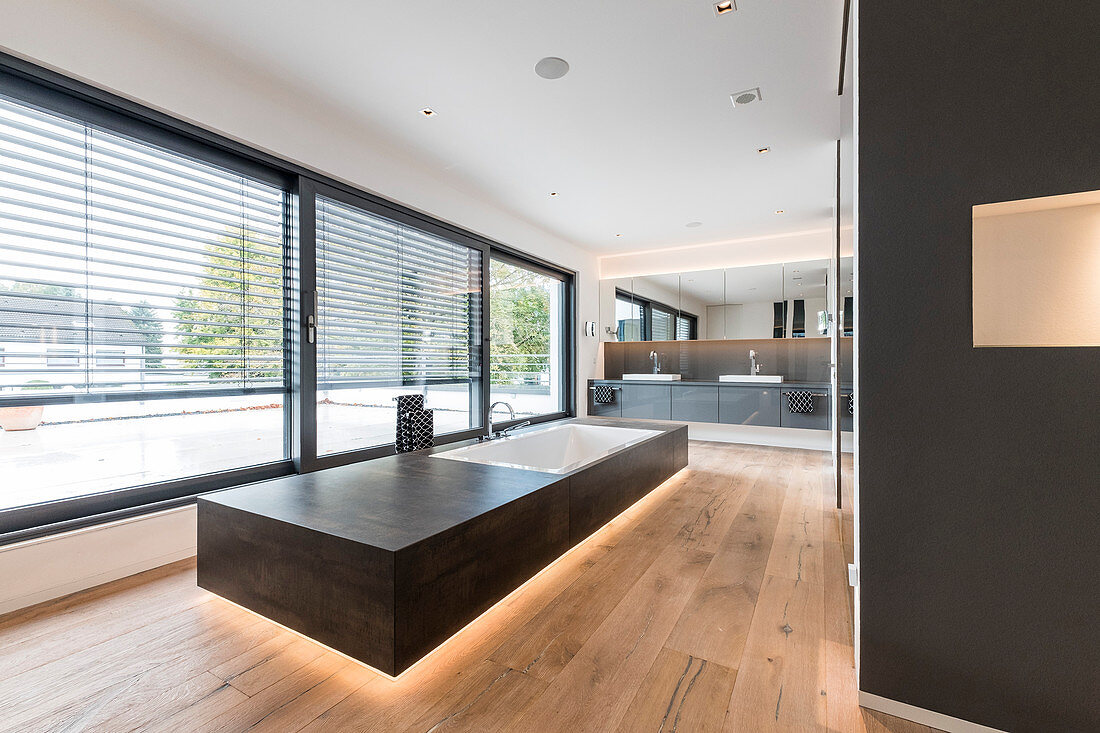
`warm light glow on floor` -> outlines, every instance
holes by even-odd
[[[572,547],[511,592],[499,600],[409,667],[395,677],[295,630],[217,594],[210,592],[218,599],[239,609],[338,655],[391,682],[399,682],[415,669],[449,645],[468,629],[483,620],[489,622],[494,611],[513,600],[529,587],[580,549],[595,541],[602,535],[612,530],[617,522],[632,520],[628,515],[650,503],[656,503],[659,496],[680,478],[686,468],[676,473],[587,537]]]

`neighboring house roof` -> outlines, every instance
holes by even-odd
[[[36,294],[0,293],[0,341],[30,343],[80,344],[85,342],[84,330],[88,324],[95,333],[95,343],[101,344],[136,345],[144,344],[145,340],[140,333],[126,333],[137,329],[124,307],[108,304],[94,304],[90,306],[83,301]],[[89,306],[91,317],[89,325],[87,318]]]

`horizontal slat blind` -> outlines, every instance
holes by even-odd
[[[0,345],[4,356],[0,372],[0,396],[33,399],[49,390],[53,393],[275,392],[284,390],[284,250],[287,192],[219,167],[0,97]]]
[[[480,378],[481,252],[325,197],[317,197],[317,259],[318,305],[317,373],[318,389],[332,389],[431,383],[464,383]]]

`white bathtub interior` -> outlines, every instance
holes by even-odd
[[[660,434],[657,430],[587,425],[567,424],[529,432],[452,450],[435,453],[431,457],[555,473],[567,473],[624,448]]]

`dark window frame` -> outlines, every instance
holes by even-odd
[[[671,331],[673,338],[664,340],[682,340],[677,338],[677,319],[681,318],[690,320],[691,340],[698,340],[698,316],[687,311],[679,310],[660,301],[642,296],[637,295],[616,287],[615,298],[641,307],[642,332],[640,341],[653,341],[653,313],[657,311],[672,317]]]
[[[393,445],[316,458],[316,352],[306,337],[306,314],[311,310],[316,289],[315,197],[319,191],[337,200],[348,198],[390,218],[482,249],[483,290],[481,427],[443,436],[447,443],[485,435],[489,402],[488,345],[488,268],[490,257],[506,257],[566,281],[564,382],[565,411],[531,419],[536,423],[576,416],[577,332],[576,272],[357,188],[309,168],[265,152],[9,54],[0,52],[0,91],[13,98],[281,187],[287,192],[285,253],[287,286],[285,290],[284,359],[289,416],[284,426],[291,457],[284,460],[0,511],[0,545],[193,503],[198,494],[393,454]],[[50,395],[42,403],[130,400],[130,395]],[[160,397],[203,396],[195,391],[184,394],[165,393]]]

